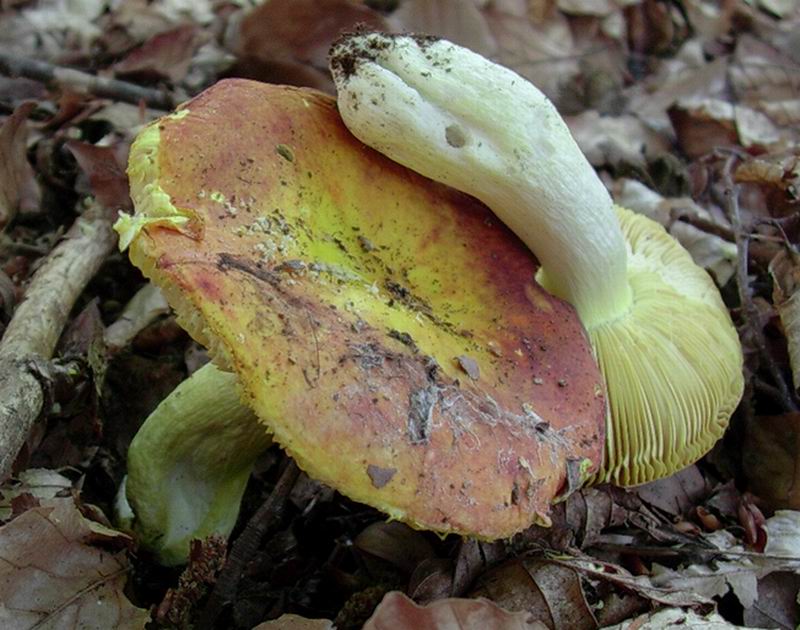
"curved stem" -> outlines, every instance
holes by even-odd
[[[379,34],[370,34],[341,40],[333,50],[331,64],[337,86],[340,112],[349,129],[361,140],[401,164],[481,199],[535,254],[542,265],[540,280],[545,288],[573,304],[587,329],[625,313],[630,304],[625,243],[607,190],[581,152],[554,106],[538,89],[513,72],[449,42]]]
[[[241,498],[256,458],[271,442],[270,435],[251,410],[240,402],[235,376],[209,363],[177,387],[146,420],[130,445],[128,456],[128,475],[124,491],[135,515],[135,528],[145,546],[153,549],[164,564],[177,564],[187,561],[190,540],[216,534],[227,536],[236,522]]]

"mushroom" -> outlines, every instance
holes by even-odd
[[[742,352],[735,328],[711,278],[659,224],[614,204],[604,186],[579,149],[552,103],[535,87],[519,75],[453,43],[435,38],[368,33],[346,36],[333,45],[331,60],[340,114],[354,135],[398,163],[482,200],[528,246],[542,264],[536,277],[544,288],[574,305],[591,339],[607,388],[609,412],[604,465],[596,480],[633,486],[667,476],[701,458],[723,434],[743,391]]]
[[[230,533],[252,462],[272,436],[310,476],[415,527],[492,539],[509,536],[534,522],[547,524],[550,504],[596,472],[602,455],[605,419],[604,387],[588,339],[572,306],[544,291],[534,280],[537,263],[526,247],[479,202],[403,168],[356,140],[342,124],[333,99],[318,92],[226,79],[142,131],[131,148],[129,174],[136,215],[122,217],[116,226],[134,264],[164,292],[187,332],[208,349],[214,363],[191,376],[148,418],[130,446],[127,481],[121,495],[129,501],[136,531],[165,564],[184,562],[191,537]]]

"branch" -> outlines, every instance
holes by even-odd
[[[18,453],[23,446],[34,423],[45,409],[50,372],[49,361],[75,302],[95,273],[116,244],[116,235],[111,228],[112,220],[109,212],[94,204],[77,219],[64,238],[48,255],[42,265],[34,275],[23,300],[17,308],[0,342],[0,480],[6,478]]]
[[[76,69],[58,66],[39,60],[17,57],[0,52],[0,73],[13,77],[24,77],[45,83],[65,86],[100,97],[105,97],[137,105],[143,101],[149,107],[165,111],[173,110],[179,102],[174,95],[166,91],[147,88],[128,82],[90,74]]]

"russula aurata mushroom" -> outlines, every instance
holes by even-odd
[[[227,79],[145,129],[131,148],[129,174],[136,214],[118,221],[122,245],[130,245],[130,260],[164,291],[184,328],[209,350],[215,365],[197,372],[147,420],[131,445],[126,493],[143,539],[168,564],[184,560],[190,538],[230,532],[252,459],[271,434],[309,475],[414,527],[492,538],[507,537],[534,522],[547,523],[550,503],[597,471],[604,447],[605,393],[588,339],[572,306],[543,290],[534,280],[537,263],[525,246],[477,200],[422,177],[364,146],[343,126],[333,99],[317,92]]]
[[[399,163],[482,200],[529,247],[541,263],[537,278],[544,288],[574,305],[591,338],[606,384],[609,410],[605,459],[598,479],[633,486],[668,475],[702,457],[722,435],[743,391],[742,352],[735,328],[711,278],[659,224],[614,205],[607,191],[579,149],[552,103],[536,88],[516,73],[450,42],[432,38],[371,33],[346,36],[332,47],[331,66],[337,87],[340,115],[356,137]]]

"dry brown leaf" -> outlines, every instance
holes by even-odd
[[[695,591],[678,588],[667,585],[655,585],[648,576],[642,575],[635,576],[621,566],[587,557],[573,557],[561,556],[550,560],[565,567],[573,569],[593,580],[602,580],[631,591],[644,598],[658,604],[701,609],[709,609],[713,607],[713,603],[710,598]]]
[[[800,509],[800,414],[788,413],[777,416],[762,416],[754,418],[748,425],[742,450],[744,467],[750,490],[766,503],[771,508],[783,508]]]
[[[381,15],[365,6],[350,0],[272,0],[254,8],[243,17],[236,32],[231,35],[228,45],[240,59],[235,69],[237,75],[269,82],[308,86],[332,92],[332,85],[327,68],[327,55],[332,42],[344,31],[352,30],[359,24],[378,30],[389,31],[387,22]]]
[[[798,611],[797,595],[800,590],[800,575],[790,572],[777,572],[767,576],[759,581],[757,601],[751,608],[745,610],[743,614],[743,621],[747,627],[758,627],[779,628],[787,630],[795,630],[800,622],[800,611]]]
[[[692,465],[669,477],[645,484],[634,489],[635,493],[646,503],[661,510],[674,517],[687,514],[691,508],[698,504],[708,494],[708,488],[705,479],[696,466]]]
[[[293,614],[282,614],[279,618],[269,621],[261,623],[251,630],[332,630],[334,627],[332,621],[327,619],[312,619],[306,618]]]
[[[584,113],[566,118],[567,123],[574,138],[592,165],[598,168],[609,165],[616,165],[622,161],[628,164],[647,168],[647,158],[670,151],[669,142],[662,136],[651,130],[635,116],[628,114],[619,117],[601,116],[594,110],[588,110]]]
[[[27,158],[27,118],[36,105],[32,101],[21,105],[5,120],[0,128],[0,232],[12,221],[23,205],[32,209],[39,204],[40,192],[34,176],[34,172]]]
[[[740,102],[768,116],[773,123],[784,131],[795,142],[800,141],[800,69],[800,63],[765,43],[747,35],[742,35],[737,42],[737,47],[730,69],[730,78],[731,84]]]
[[[167,79],[177,83],[184,78],[191,64],[196,50],[204,39],[199,28],[192,24],[186,24],[158,34],[149,39],[140,47],[134,50],[112,67],[115,75],[158,80]]]
[[[148,619],[147,611],[134,607],[122,593],[129,569],[125,552],[112,552],[90,544],[98,539],[125,541],[126,536],[84,518],[71,498],[43,500],[40,507],[32,508],[0,529],[0,625],[4,630],[57,629],[80,628],[84,630],[141,630]]]
[[[497,62],[512,69],[533,83],[552,100],[557,100],[561,86],[580,72],[579,55],[568,20],[563,14],[554,13],[540,23],[536,24],[515,14],[503,12],[490,5],[484,11],[484,15],[491,31],[498,44],[498,49],[492,58]]]
[[[681,98],[690,97],[715,97],[725,93],[728,88],[727,75],[728,58],[721,57],[710,63],[706,62],[701,44],[696,40],[691,40],[685,44],[674,58],[663,61],[656,72],[645,80],[634,83],[626,92],[628,99],[628,111],[640,118],[648,127],[669,137],[673,136],[672,124],[667,114],[669,107]]]
[[[0,48],[4,53],[54,60],[68,52],[87,52],[91,44],[102,31],[95,22],[107,8],[108,0],[52,0],[48,2],[27,3],[22,10],[14,14],[4,15],[0,23]]]
[[[800,254],[791,249],[784,249],[770,262],[769,271],[773,281],[773,302],[779,314],[786,338],[795,389],[800,389]]]
[[[619,8],[619,4],[613,0],[557,0],[556,4],[560,11],[572,15],[589,15],[593,16],[604,17],[614,12]]]
[[[68,492],[72,487],[72,482],[62,475],[52,470],[37,468],[32,468],[21,472],[13,479],[6,481],[0,489],[0,521],[7,521],[12,515],[12,503],[16,498],[26,494],[37,500],[50,499],[55,498],[58,494]]]
[[[118,143],[113,146],[100,146],[78,141],[69,141],[66,146],[73,155],[81,168],[88,178],[91,191],[100,203],[107,208],[113,209],[132,210],[132,204],[129,194],[128,180],[125,170],[129,146],[125,143]]]
[[[608,627],[602,630],[662,630],[684,628],[698,630],[732,630],[742,627],[731,624],[716,612],[705,615],[699,615],[692,611],[687,611],[680,608],[665,608],[658,611],[640,616],[632,620]]]
[[[732,147],[738,145],[746,148],[771,149],[782,149],[792,144],[791,133],[785,132],[776,126],[767,115],[744,105],[733,104],[720,99],[702,98],[688,98],[679,100],[668,112],[682,149],[691,158],[697,158],[710,153],[721,147]]]
[[[523,561],[514,560],[484,574],[470,596],[487,598],[506,610],[514,612],[527,612],[550,628],[569,628],[573,630],[594,630],[598,625],[585,598],[579,574],[572,569],[540,559],[527,559]]]
[[[392,16],[400,30],[411,32],[422,32],[444,38],[488,57],[492,56],[496,50],[497,44],[488,26],[483,14],[474,3],[468,0],[405,0]]]
[[[385,522],[379,521],[368,526],[354,540],[355,547],[365,553],[381,559],[402,570],[407,574],[411,574],[419,563],[428,558],[434,557],[435,553],[433,548],[422,533],[398,521]]]
[[[537,620],[528,612],[509,613],[488,600],[462,599],[454,598],[442,599],[425,606],[419,606],[401,592],[393,591],[386,595],[373,614],[364,626],[362,630],[417,630],[421,628],[428,630],[485,630],[489,628],[496,630],[546,630],[548,626]]]

